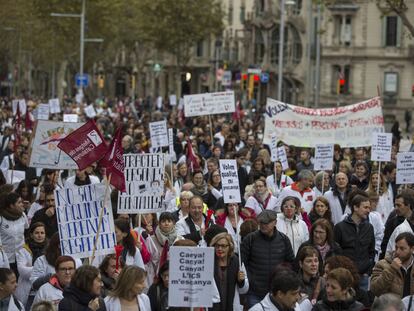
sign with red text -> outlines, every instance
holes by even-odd
[[[206,115],[218,114],[231,113],[235,111],[235,97],[233,91],[227,91],[225,92],[220,92],[189,95],[184,96],[184,109],[185,117],[201,116]]]
[[[278,139],[289,145],[308,147],[315,147],[317,143],[332,144],[338,144],[342,147],[354,147],[371,146],[373,133],[384,132],[384,123],[380,97],[377,97],[355,104],[342,107],[318,109],[314,109],[296,106],[288,104],[268,98],[265,113],[265,132],[264,143],[270,145],[272,134],[276,134]]]

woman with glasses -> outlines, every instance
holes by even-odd
[[[234,254],[234,245],[232,237],[226,233],[220,233],[213,238],[210,244],[215,250],[214,277],[216,285],[217,285],[220,297],[220,302],[213,304],[212,311],[222,311],[243,310],[240,305],[239,294],[245,294],[248,290],[248,283],[245,272],[240,268],[239,263],[238,256]]]
[[[215,206],[217,200],[223,196],[221,178],[220,171],[218,170],[214,170],[210,175],[208,179],[208,190],[209,194],[208,203],[210,207]]]
[[[277,202],[277,198],[273,196],[269,189],[267,187],[266,180],[264,176],[263,176],[255,180],[253,188],[254,188],[254,193],[248,198],[246,202],[245,207],[252,209],[257,216],[264,210],[276,210]]]
[[[290,241],[295,255],[296,255],[300,246],[303,242],[307,241],[309,237],[309,233],[308,228],[306,224],[300,217],[300,208],[301,204],[299,199],[295,197],[291,196],[286,196],[283,200],[281,204],[281,208],[282,212],[278,214],[277,222],[276,226],[277,230],[287,235]]]

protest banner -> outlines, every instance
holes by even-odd
[[[84,111],[88,118],[93,118],[97,116],[97,112],[95,110],[94,106],[91,104],[87,106],[84,109]]]
[[[118,197],[118,213],[123,214],[151,213],[161,211],[163,210],[162,196],[164,191],[164,169],[165,163],[164,155],[160,153],[158,154],[124,154],[124,161],[125,167],[124,171],[126,187],[126,193],[120,193]]]
[[[322,141],[326,144],[338,144],[342,147],[355,147],[370,146],[372,141],[372,133],[377,132],[384,132],[384,124],[381,103],[379,96],[350,106],[321,109],[313,109],[291,105],[268,98],[265,113],[265,129],[264,144],[269,144],[271,140],[271,134],[276,133],[278,139],[289,145],[305,147],[314,147],[317,143]]]
[[[59,100],[60,99],[56,98],[54,99],[50,99],[49,101],[50,113],[52,114],[56,113],[60,113],[61,112]]]
[[[48,120],[49,118],[49,105],[47,104],[39,104],[37,107],[37,114],[36,116],[37,120]]]
[[[64,114],[63,117],[63,121],[66,122],[76,122],[74,123],[78,122],[78,115],[76,114]]]
[[[413,184],[414,182],[414,152],[405,152],[401,153],[398,153],[397,156],[396,180],[396,184]]]
[[[238,176],[238,169],[236,160],[219,160],[220,167],[220,171],[222,183],[222,188],[224,200],[224,203],[240,203],[241,201],[240,190]]]
[[[288,163],[286,151],[284,146],[282,146],[277,148],[277,160],[281,162],[282,168],[284,171],[290,168]]]
[[[271,161],[273,162],[277,161],[277,138],[276,134],[272,134],[271,137],[270,145],[269,145],[271,153]]]
[[[372,137],[371,160],[372,161],[378,161],[387,162],[391,160],[392,138],[392,134],[390,133],[373,133]]]
[[[170,266],[175,268],[170,270],[168,292],[168,305],[171,307],[212,307],[214,291],[213,292],[214,272],[214,248],[210,247],[171,247],[169,252],[170,260]]]
[[[322,171],[328,170],[332,170],[333,168],[334,145],[330,144],[317,144],[315,147],[314,169],[315,171],[324,170]]]
[[[230,113],[235,111],[235,99],[233,91],[225,91],[227,92],[205,93],[201,94],[189,95],[184,96],[184,109],[185,117],[201,116],[206,115],[219,114],[226,113]]]
[[[38,120],[32,135],[33,135],[30,151],[30,161],[29,166],[32,167],[56,169],[78,169],[77,164],[67,155],[58,148],[57,147],[58,143],[69,134],[84,124],[82,123],[67,123],[52,121]]]
[[[153,148],[157,148],[167,146],[169,145],[168,136],[167,125],[166,120],[162,120],[164,121],[150,122],[149,125],[150,129],[151,147]]]
[[[101,133],[93,120],[89,120],[89,121],[68,135],[59,142],[57,146],[60,149],[70,156],[76,163],[81,171],[94,162],[98,161],[107,153],[108,147]]]
[[[104,207],[104,211],[100,228],[100,233],[99,238],[96,244],[96,255],[104,255],[114,253],[114,247],[116,244],[115,233],[112,211],[111,202],[108,195],[105,203],[105,185],[101,184],[93,184],[84,186],[64,188],[55,190],[56,215],[58,223],[58,229],[60,240],[60,247],[62,255],[67,255],[76,258],[85,258],[90,256],[93,250],[95,239],[99,224],[99,215],[102,207]]]

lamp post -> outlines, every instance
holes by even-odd
[[[82,77],[84,73],[84,43],[87,42],[95,42],[100,43],[104,41],[103,39],[99,38],[90,38],[86,39],[84,38],[85,28],[85,4],[86,0],[82,0],[82,9],[81,14],[77,14],[55,13],[51,13],[50,15],[54,17],[65,17],[80,18],[80,56],[79,75]],[[83,87],[82,82],[79,87],[78,93],[82,95],[82,89]]]
[[[279,35],[279,48],[278,55],[279,53],[278,64],[278,100],[282,102],[282,98],[283,68],[283,58],[284,42],[284,38],[285,18],[284,20],[285,7],[295,5],[296,2],[293,0],[280,0],[280,14]]]

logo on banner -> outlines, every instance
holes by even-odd
[[[93,130],[87,134],[87,136],[95,146],[95,147],[99,146],[102,142],[102,141],[98,133],[94,130]]]

